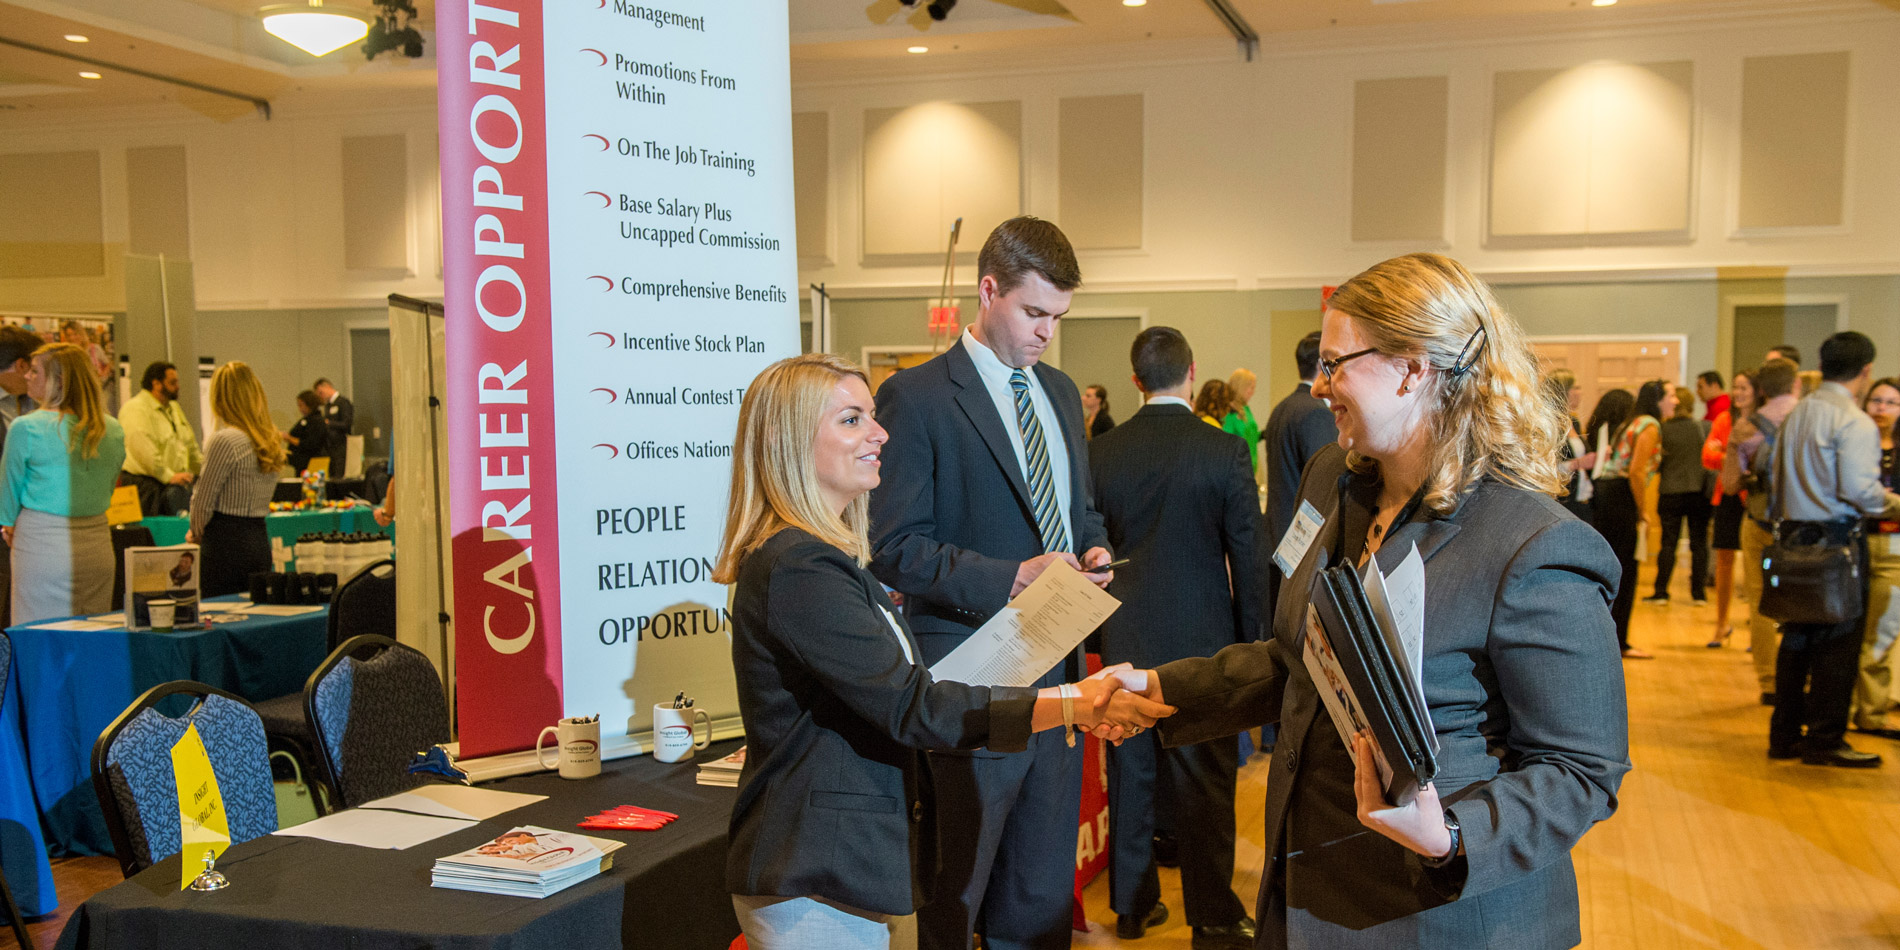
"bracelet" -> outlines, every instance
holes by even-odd
[[[1078,687],[1072,684],[1062,684],[1057,687],[1061,702],[1065,739],[1068,747],[1074,747],[1076,742],[1074,733],[1075,721],[1073,700],[1081,695]]]

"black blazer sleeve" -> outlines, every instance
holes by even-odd
[[[950,444],[948,414],[955,412],[947,381],[940,391],[915,387],[901,373],[885,381],[876,395],[876,417],[891,436],[881,452],[881,483],[870,495],[870,513],[875,547],[873,573],[891,588],[970,613],[975,618],[988,618],[1006,605],[1020,563],[937,541],[937,472],[935,458],[940,451],[987,452],[981,444]],[[927,373],[933,363],[905,373]]]
[[[816,684],[883,735],[911,748],[942,750],[987,747],[993,751],[1010,752],[1027,748],[1035,690],[977,686],[932,680],[914,643],[905,656],[903,633],[892,625],[895,613],[888,615],[867,599],[857,579],[857,565],[838,548],[812,539],[780,554],[769,578],[767,633],[775,653],[793,658]]]
[[[1209,657],[1186,658],[1163,665],[1156,670],[1161,683],[1164,702],[1177,707],[1177,712],[1154,726],[1164,746],[1177,747],[1227,737],[1253,727],[1278,722],[1288,674],[1278,641],[1271,639],[1232,645]]]
[[[1224,513],[1221,528],[1222,545],[1228,560],[1236,634],[1244,640],[1263,638],[1262,609],[1265,596],[1257,563],[1261,515],[1258,502],[1258,491],[1244,439],[1236,446],[1224,477],[1225,491]]]

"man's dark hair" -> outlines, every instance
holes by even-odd
[[[1750,375],[1755,388],[1754,410],[1759,410],[1760,406],[1770,400],[1794,392],[1799,372],[1797,364],[1785,358],[1777,358],[1766,362]]]
[[[1876,348],[1871,338],[1860,332],[1848,330],[1836,333],[1823,342],[1820,349],[1820,370],[1824,380],[1838,382],[1851,381],[1867,366],[1873,362],[1876,356]]]
[[[1184,336],[1175,328],[1160,326],[1147,328],[1138,334],[1131,347],[1131,361],[1134,372],[1144,391],[1149,392],[1173,388],[1185,381],[1193,363],[1192,351]]]
[[[1800,349],[1788,344],[1781,344],[1771,348],[1769,352],[1778,353],[1780,358],[1784,358],[1795,364],[1798,370],[1802,360]]]
[[[978,255],[978,277],[995,277],[998,293],[1008,293],[1020,285],[1028,273],[1038,273],[1058,290],[1072,291],[1081,284],[1080,270],[1071,244],[1061,230],[1051,222],[1032,216],[1021,216],[1004,221],[990,233]]]
[[[145,368],[141,380],[141,390],[150,391],[155,384],[163,381],[167,372],[176,370],[176,366],[172,363],[165,361],[154,361]]]
[[[299,402],[308,408],[309,411],[313,411],[322,405],[322,401],[313,390],[306,390],[298,393],[295,398]]]
[[[1295,356],[1299,377],[1302,381],[1314,379],[1319,370],[1319,352],[1321,335],[1319,331],[1315,331],[1302,338],[1296,346]]]
[[[328,385],[334,388],[334,385],[328,378],[320,377],[312,384],[312,389],[314,390],[323,386]]]
[[[1698,375],[1698,381],[1720,388],[1725,388],[1726,384],[1720,372],[1713,370],[1705,371]]]
[[[18,360],[27,359],[45,342],[38,335],[14,325],[0,326],[0,371],[9,370]]]

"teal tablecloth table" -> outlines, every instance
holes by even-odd
[[[392,529],[376,523],[370,507],[359,506],[348,509],[317,509],[269,514],[265,519],[268,535],[286,545],[294,545],[298,537],[304,534],[338,532],[350,533],[393,534]],[[151,530],[155,544],[162,546],[184,543],[190,520],[185,515],[148,517],[139,523]]]
[[[7,629],[14,657],[0,718],[0,852],[17,899],[28,916],[49,913],[57,907],[47,855],[112,854],[111,840],[90,782],[90,754],[96,738],[140,693],[163,682],[194,679],[256,701],[301,691],[305,680],[327,655],[328,606],[291,618],[250,614],[248,619],[214,624],[205,629],[162,633],[116,629],[92,631],[48,630],[42,622]]]

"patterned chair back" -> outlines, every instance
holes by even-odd
[[[258,714],[240,697],[200,683],[179,681],[158,685],[140,697],[100,735],[93,752],[93,783],[124,873],[129,876],[181,850],[181,827],[171,748],[194,723],[206,749],[222,797],[233,844],[269,834],[277,829],[277,813],[264,731]],[[155,709],[160,701],[178,693],[199,698],[189,711],[175,719]]]
[[[342,643],[311,676],[304,691],[307,711],[331,784],[347,808],[429,783],[429,778],[406,771],[415,753],[449,740],[448,710],[441,682],[433,664],[421,652],[380,635],[362,635]]]

